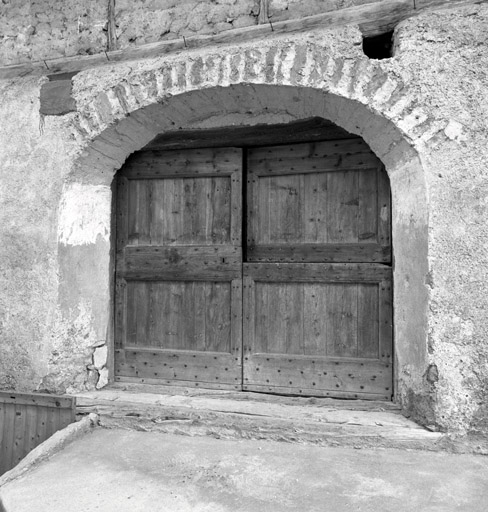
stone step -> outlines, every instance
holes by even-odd
[[[116,383],[100,391],[80,393],[76,395],[78,415],[97,413],[100,418],[100,424],[107,428],[120,428],[195,436],[210,436],[215,438],[271,440],[325,446],[351,446],[359,448],[390,448],[436,450],[445,450],[448,444],[446,436],[441,433],[429,431],[402,416],[399,407],[389,402],[354,400],[336,400],[328,398],[287,397],[254,393],[241,393],[230,391],[198,390],[191,388],[180,388]]]

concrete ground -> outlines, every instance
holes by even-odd
[[[84,511],[125,512],[153,511],[178,512],[298,511],[309,512],[385,511],[486,512],[488,508],[488,458],[483,456],[386,449],[363,449],[308,446],[271,441],[232,440],[97,428],[78,439],[24,475],[4,485],[0,491],[7,512],[73,512]]]

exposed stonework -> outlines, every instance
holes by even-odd
[[[397,28],[395,58],[372,62],[361,53],[361,32],[356,28],[272,38],[250,44],[216,48],[84,71],[74,78],[73,93],[77,102],[77,113],[45,120],[42,133],[37,118],[39,82],[22,79],[0,84],[2,118],[8,120],[0,129],[3,184],[2,209],[4,232],[14,242],[3,245],[1,298],[6,314],[2,322],[6,356],[0,358],[1,387],[31,388],[64,389],[103,386],[111,369],[110,296],[110,188],[113,176],[131,152],[139,150],[158,133],[172,130],[245,124],[280,123],[317,116],[325,117],[349,131],[362,136],[384,163],[390,176],[393,199],[393,238],[395,258],[395,323],[397,398],[409,414],[432,427],[456,431],[487,431],[485,398],[488,385],[486,303],[486,201],[487,78],[488,58],[482,35],[488,16],[488,7],[482,5],[422,16]],[[98,373],[92,355],[107,340],[108,362]],[[6,274],[9,267],[16,269],[14,280]],[[73,191],[84,190],[82,202]]]
[[[2,0],[0,4],[0,65],[5,65],[54,58],[64,56],[89,54],[98,53],[106,49],[107,43],[106,29],[107,17],[107,3],[96,0],[86,0],[82,2],[71,0]]]

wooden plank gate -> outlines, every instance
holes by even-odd
[[[32,394],[12,392],[0,392],[0,475],[10,470],[33,449],[58,431],[75,421],[75,398],[41,394]]]
[[[120,172],[117,186],[116,321],[115,371],[117,380],[227,388],[277,393],[355,398],[392,399],[392,285],[391,216],[389,180],[382,164],[361,138],[257,147],[237,147],[144,151],[132,156]]]

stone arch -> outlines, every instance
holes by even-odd
[[[65,202],[73,187],[84,187],[86,200],[97,204],[80,207],[76,223],[81,233],[88,224],[94,232],[85,234],[90,243],[84,250],[85,267],[91,263],[104,268],[102,273],[107,284],[100,293],[88,290],[82,300],[105,305],[107,311],[99,320],[98,331],[110,331],[110,295],[109,291],[110,227],[108,222],[94,226],[82,217],[97,211],[106,220],[110,215],[110,202],[106,200],[114,175],[130,154],[142,148],[159,133],[183,129],[201,129],[230,126],[283,123],[317,117],[322,117],[363,138],[385,165],[391,184],[393,209],[395,362],[397,400],[407,407],[411,393],[421,393],[427,361],[427,322],[428,290],[425,283],[428,270],[428,215],[426,186],[421,162],[409,138],[430,129],[422,124],[424,119],[401,93],[403,87],[375,65],[361,58],[349,61],[329,58],[319,48],[303,45],[290,48],[268,48],[261,51],[249,49],[219,57],[215,55],[171,62],[160,69],[140,72],[138,76],[118,81],[106,92],[97,92],[91,83],[83,90],[78,89],[79,113],[74,126],[79,137],[90,140],[76,161],[63,197]],[[60,225],[60,243],[70,246],[65,234],[73,232],[73,219]],[[75,286],[81,278],[72,267],[64,270],[67,286]],[[391,112],[401,113],[408,105],[410,114],[403,116],[404,130],[391,120]],[[326,63],[319,71],[311,69],[307,63],[320,57]],[[95,97],[95,101],[88,101],[90,91]],[[411,133],[405,134],[407,124]]]

